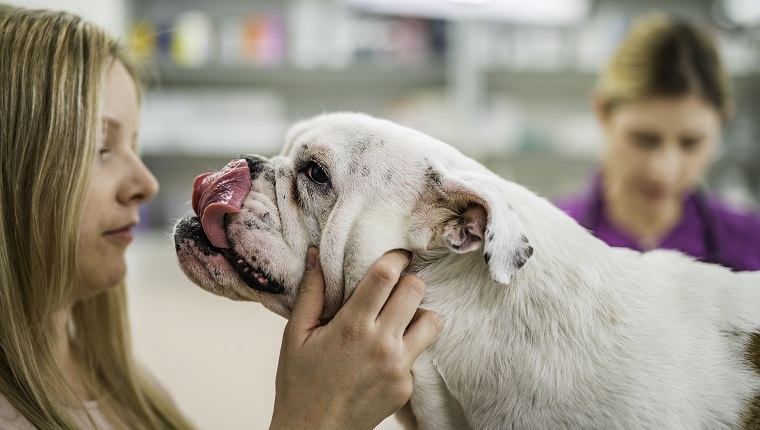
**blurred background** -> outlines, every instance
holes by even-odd
[[[737,113],[725,129],[721,154],[707,177],[707,186],[735,204],[756,207],[760,199],[760,1],[752,0],[378,0],[16,0],[21,5],[70,9],[111,29],[152,66],[143,106],[141,146],[144,160],[162,184],[158,197],[144,208],[140,233],[130,252],[130,289],[136,349],[145,364],[163,381],[180,406],[201,429],[267,428],[271,412],[276,364],[284,321],[256,304],[230,302],[194,288],[178,268],[170,236],[172,223],[189,213],[193,178],[204,171],[217,170],[239,153],[277,154],[286,128],[294,121],[327,111],[361,111],[414,127],[449,143],[501,175],[550,198],[583,188],[601,155],[602,139],[589,100],[597,75],[633,18],[658,9],[706,23],[718,33],[722,55],[732,77]],[[400,426],[390,418],[380,428],[395,429]]]
[[[378,115],[421,130],[451,144],[503,176],[516,181],[549,198],[582,188],[601,151],[602,140],[589,103],[597,72],[603,66],[633,17],[657,8],[711,24],[720,34],[721,51],[733,78],[738,113],[725,130],[722,158],[711,171],[708,185],[733,199],[754,205],[760,195],[760,147],[757,143],[760,111],[760,31],[753,26],[759,19],[760,1],[717,0],[621,1],[609,0],[492,0],[379,0],[205,1],[197,0],[130,1],[128,35],[139,52],[153,61],[156,78],[145,99],[142,136],[144,158],[162,183],[162,195],[147,208],[151,227],[161,228],[187,211],[190,188],[195,173],[220,166],[239,153],[277,154],[288,124],[324,111],[353,110]]]

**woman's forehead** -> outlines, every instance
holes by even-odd
[[[116,126],[126,131],[134,133],[139,121],[139,110],[136,84],[127,69],[120,60],[115,60],[106,72],[103,94],[102,116],[105,123]]]
[[[700,97],[695,95],[678,97],[657,97],[644,100],[620,105],[612,114],[620,125],[672,130],[677,129],[705,132],[720,128],[720,113],[710,104]]]

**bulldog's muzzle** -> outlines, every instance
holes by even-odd
[[[282,293],[284,289],[280,283],[274,280],[265,272],[252,266],[240,255],[235,250],[227,235],[228,216],[241,212],[243,202],[251,190],[251,180],[260,170],[260,164],[266,161],[258,157],[243,156],[233,160],[218,172],[204,173],[195,178],[192,200],[192,207],[197,216],[186,217],[175,226],[175,250],[179,253],[182,246],[187,246],[188,242],[198,251],[207,257],[218,255],[222,255],[248,286],[259,291],[276,294]]]

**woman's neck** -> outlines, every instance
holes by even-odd
[[[68,327],[71,314],[71,308],[65,308],[54,315],[55,339],[53,350],[55,361],[58,365],[65,382],[71,390],[75,393],[79,400],[91,400],[92,396],[86,386],[81,368],[71,347]]]
[[[658,246],[663,237],[674,228],[681,218],[683,209],[680,201],[673,199],[660,203],[659,208],[637,203],[631,199],[609,190],[605,190],[605,202],[607,215],[612,223],[633,236],[644,249],[652,249]]]

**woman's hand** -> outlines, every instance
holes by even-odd
[[[351,297],[328,324],[321,326],[319,318],[324,304],[324,280],[316,248],[310,248],[307,255],[307,267],[291,316],[284,333],[276,379],[276,394],[271,429],[371,429],[400,408],[409,400],[412,390],[411,366],[416,359],[437,337],[443,326],[441,318],[435,312],[417,309],[424,295],[425,285],[418,277],[410,275],[399,278],[409,261],[409,255],[402,251],[389,252],[375,262],[361,281]]]

